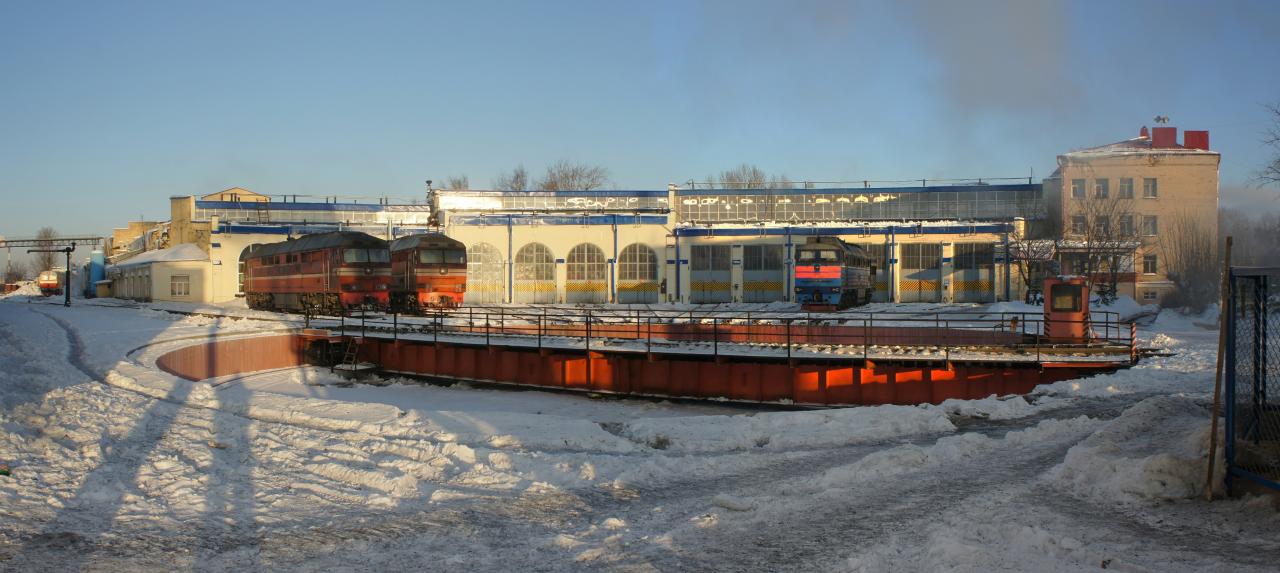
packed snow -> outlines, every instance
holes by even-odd
[[[431,384],[392,376],[354,384],[314,367],[232,375],[194,383],[156,369],[156,358],[171,349],[217,337],[258,336],[293,325],[247,318],[272,316],[229,305],[199,307],[200,311],[245,318],[189,316],[162,311],[198,309],[100,299],[65,307],[31,293],[16,293],[0,301],[0,458],[9,471],[0,484],[0,570],[298,569],[303,570],[623,570],[1072,571],[1099,568],[1139,571],[1280,570],[1280,519],[1267,496],[1202,500],[1216,338],[1215,313],[1189,317],[1166,310],[1139,331],[1142,344],[1166,351],[1129,370],[1038,387],[1031,395],[948,401],[938,405],[799,410]]]

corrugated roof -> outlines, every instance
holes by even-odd
[[[128,267],[157,262],[198,261],[209,261],[208,255],[195,244],[185,243],[166,249],[162,249],[145,252],[113,266],[120,267]]]
[[[252,253],[251,257],[260,257],[272,255],[316,250],[328,248],[387,248],[387,242],[362,232],[344,231],[312,234],[278,243],[272,243],[264,245]]]
[[[428,234],[421,234],[402,237],[391,242],[390,249],[393,252],[417,248],[460,248],[465,249],[465,245],[461,242],[439,233],[432,233]]]

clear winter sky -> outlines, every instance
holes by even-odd
[[[69,2],[10,0],[0,3],[0,235],[29,237],[43,224],[68,233],[103,233],[140,216],[166,220],[170,195],[204,194],[239,185],[262,193],[420,196],[425,180],[466,174],[481,189],[499,172],[523,163],[536,177],[548,162],[566,159],[608,166],[617,188],[659,189],[748,161],[796,180],[1046,176],[1058,153],[1133,137],[1159,113],[1181,129],[1210,129],[1212,147],[1222,152],[1223,203],[1275,209],[1280,203],[1245,187],[1267,157],[1259,141],[1268,118],[1261,104],[1280,101],[1280,2],[797,2],[481,2]]]

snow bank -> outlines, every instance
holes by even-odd
[[[782,450],[800,447],[828,447],[869,442],[910,435],[953,432],[955,427],[939,407],[885,406],[798,412],[765,412],[752,415],[716,416],[636,420],[622,427],[620,435],[653,448],[685,452],[709,452],[754,449]]]
[[[852,487],[860,483],[953,463],[961,463],[974,456],[1004,448],[1035,447],[1042,444],[1084,435],[1099,424],[1097,420],[1084,416],[1071,419],[1057,419],[1045,420],[1027,429],[1008,432],[1003,437],[995,438],[977,433],[967,433],[944,437],[928,447],[909,444],[872,453],[851,464],[834,468],[825,472],[813,482],[817,490]]]
[[[937,406],[951,416],[996,420],[1006,420],[1026,417],[1067,405],[1068,400],[1047,396],[1041,396],[1034,399],[1020,395],[1005,396],[1001,397],[994,394],[989,397],[977,400],[947,399]]]
[[[1152,501],[1190,498],[1202,493],[1210,430],[1209,412],[1201,403],[1185,397],[1159,396],[1142,401],[1069,450],[1064,462],[1051,472],[1051,480],[1077,495],[1119,502]]]

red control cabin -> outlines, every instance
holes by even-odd
[[[1089,290],[1084,277],[1059,276],[1046,279],[1044,285],[1045,299],[1044,322],[1045,334],[1051,341],[1058,342],[1083,343],[1088,341],[1092,336],[1089,311]]]
[[[335,314],[352,309],[387,310],[392,280],[388,242],[364,233],[345,231],[308,235],[280,243],[264,245],[246,256],[244,290],[249,308],[265,310],[308,311]]]
[[[422,234],[397,239],[390,244],[392,274],[394,278],[392,302],[395,309],[410,313],[419,313],[428,308],[451,308],[462,304],[466,287],[467,262],[465,244],[442,234]]]

